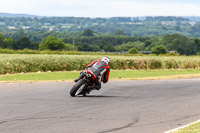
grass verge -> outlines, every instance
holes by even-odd
[[[197,122],[197,123],[190,125],[184,128],[179,129],[175,131],[169,132],[172,133],[200,133],[200,122]]]
[[[110,79],[113,80],[145,80],[152,79],[150,80],[157,79],[162,79],[181,78],[196,77],[200,77],[200,69],[188,69],[184,70],[114,70],[110,72]],[[24,73],[16,74],[0,75],[0,82],[30,82],[49,81],[71,81],[78,77],[80,72],[76,71],[68,71],[66,72],[51,72],[31,73]]]

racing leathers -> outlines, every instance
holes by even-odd
[[[89,64],[86,69],[88,70],[94,75],[95,79],[95,85],[89,86],[88,89],[95,89],[99,90],[101,87],[101,81],[103,81],[103,83],[107,83],[109,79],[109,74],[110,70],[108,64],[105,62],[101,60],[95,60]],[[84,77],[82,72],[81,71],[80,76],[74,81],[76,82]]]

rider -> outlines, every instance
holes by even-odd
[[[103,83],[107,83],[109,78],[109,74],[110,70],[108,65],[110,61],[110,59],[106,56],[104,57],[100,60],[95,60],[88,65],[86,69],[88,70],[92,73],[93,73],[96,78],[95,79],[95,84],[91,86],[88,87],[88,89],[95,89],[99,90],[101,87],[101,78],[103,81]],[[81,72],[79,77],[78,78],[73,81],[76,82],[77,82],[84,77],[84,76],[83,72]]]

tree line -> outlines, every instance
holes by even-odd
[[[41,41],[31,41],[30,37],[24,36],[19,36],[18,38],[6,37],[2,34],[0,34],[0,48],[7,49],[11,49],[20,50],[24,49],[45,50],[47,49],[51,50],[82,51],[91,51],[95,52],[99,51],[112,52],[125,52],[136,53],[139,51],[149,51],[156,54],[165,53],[168,51],[175,51],[182,55],[195,55],[200,53],[200,38],[189,37],[179,34],[169,34],[162,36],[148,36],[144,37],[138,36],[128,36],[123,33],[123,31],[118,31],[114,34],[101,34],[97,33],[90,29],[86,29],[82,32],[77,32],[77,35],[73,36],[69,36],[60,38],[52,35],[45,36]]]

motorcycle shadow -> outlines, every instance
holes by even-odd
[[[76,97],[89,98],[118,98],[120,96],[116,96],[104,95],[89,95],[85,96],[78,96]]]

